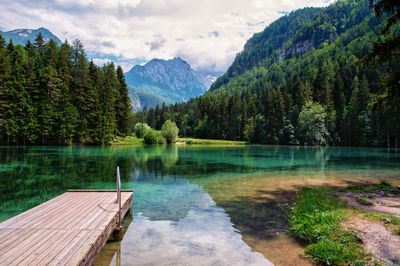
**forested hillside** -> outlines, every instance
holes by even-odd
[[[115,135],[125,135],[131,132],[131,125],[132,119],[127,87],[121,67],[116,68],[112,63],[99,68],[87,60],[83,46],[79,40],[75,40],[71,46],[67,41],[59,47],[53,39],[45,44],[43,37],[40,33],[32,44],[29,40],[25,47],[19,44],[14,46],[12,40],[6,47],[4,38],[0,35],[0,143],[12,145],[35,144],[69,144],[73,143],[88,144],[100,144],[110,142]]]
[[[380,33],[385,24],[385,17],[378,20],[370,6],[369,0],[342,0],[322,9],[309,8],[296,11],[282,18],[251,38],[227,72],[213,84],[210,92],[187,103],[161,107],[138,113],[135,120],[147,122],[151,127],[159,128],[168,118],[176,121],[182,135],[203,138],[232,139],[244,139],[259,143],[278,144],[297,144],[366,145],[383,145],[387,142],[396,144],[400,129],[398,108],[377,108],[377,102],[387,94],[386,79],[390,76],[392,69],[399,69],[399,59],[381,62],[361,61],[372,49],[372,41],[379,39]],[[393,36],[399,32],[399,25],[392,27]],[[397,106],[394,102],[388,102],[391,107]]]
[[[279,60],[280,49],[295,36],[298,31],[306,24],[310,22],[317,12],[320,11],[320,8],[304,8],[291,13],[289,16],[284,16],[269,25],[263,32],[257,33],[246,42],[244,50],[237,55],[232,65],[228,68],[227,72],[216,80],[211,86],[210,91],[215,90],[227,83],[234,77],[242,74],[246,71],[254,68],[260,66],[268,67]]]

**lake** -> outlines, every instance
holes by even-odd
[[[115,189],[115,167],[120,166],[122,189],[134,189],[134,199],[131,211],[123,221],[123,241],[107,243],[94,265],[177,265],[248,265],[291,264],[308,263],[299,256],[301,246],[288,237],[286,217],[287,205],[300,185],[325,185],[342,186],[386,180],[396,185],[400,184],[400,157],[398,153],[388,153],[386,149],[380,148],[304,147],[269,146],[249,146],[215,147],[175,145],[146,147],[138,146],[84,147],[0,147],[0,221],[5,220],[71,189]],[[281,256],[283,248],[286,256]]]

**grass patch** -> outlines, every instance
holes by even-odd
[[[362,265],[366,257],[363,247],[358,241],[357,236],[352,232],[344,230],[340,225],[340,222],[346,219],[346,215],[347,206],[335,197],[333,190],[324,188],[316,188],[304,187],[299,191],[293,210],[289,213],[290,232],[293,237],[306,244],[305,254],[310,257],[317,263],[327,265],[342,265],[346,263],[353,263],[357,265]]]
[[[396,189],[390,183],[384,180],[377,184],[376,184],[368,186],[350,186],[346,188],[346,190],[351,191],[359,191],[374,190],[387,189],[391,190],[392,189]]]
[[[372,212],[367,212],[363,215],[373,221],[377,222],[382,221],[386,219],[387,219],[390,221],[389,224],[396,225],[400,225],[400,218],[397,217],[392,215],[388,215]]]
[[[116,137],[116,142],[113,142],[113,145],[143,145],[143,138],[140,138],[140,139],[135,136],[128,136],[124,137]]]
[[[372,202],[368,201],[364,198],[360,197],[358,197],[357,199],[356,197],[356,202],[357,202],[362,205],[367,206],[372,206],[373,204]]]
[[[232,145],[246,145],[250,144],[250,142],[244,141],[237,141],[225,140],[205,139],[184,138],[183,138],[179,138],[178,141],[179,142],[185,142],[186,144],[193,145],[219,145],[223,146]]]

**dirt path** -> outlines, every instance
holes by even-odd
[[[350,218],[345,224],[344,227],[347,229],[356,231],[363,241],[365,248],[367,252],[372,254],[375,259],[381,262],[385,265],[400,265],[400,237],[395,235],[382,224],[378,222],[373,222],[365,218],[360,216]]]
[[[396,217],[400,217],[400,197],[391,197],[377,193],[372,195],[358,192],[356,193],[348,192],[344,194],[347,204],[359,210],[369,212],[376,213],[375,218],[369,218],[361,212],[354,212],[354,215],[350,215],[350,219],[342,224],[345,229],[356,231],[364,244],[366,251],[372,254],[374,259],[385,265],[400,265],[400,236],[397,230],[400,230],[400,225],[388,218],[376,218],[382,215],[391,215]],[[367,199],[367,204],[361,204],[356,199],[360,197]]]
[[[396,197],[377,197],[370,199],[367,201],[373,204],[369,206],[358,203],[354,197],[346,197],[348,205],[364,211],[372,212],[390,215],[400,217],[400,198]]]

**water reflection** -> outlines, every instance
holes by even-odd
[[[118,265],[116,266],[122,265],[121,262],[121,241],[115,241],[113,234],[105,247],[104,247],[102,251],[97,258],[96,265]],[[125,235],[129,228],[133,220],[133,216],[130,210],[126,215],[121,224],[122,230],[121,229],[121,234],[122,240],[125,236]]]
[[[194,204],[186,211],[185,198],[176,199],[173,205],[179,208],[183,203],[186,214],[183,218],[178,211],[175,217],[170,215],[170,219],[151,219],[142,213],[135,215],[133,223],[128,229],[126,235],[120,243],[120,249],[115,249],[113,257],[117,259],[118,250],[121,254],[120,261],[122,265],[224,265],[270,265],[272,264],[259,253],[251,252],[251,248],[241,239],[241,234],[235,230],[228,216],[223,209],[217,206],[208,195],[199,189],[200,194],[196,195],[202,199],[196,201],[201,204]],[[103,254],[97,259],[95,265],[108,265],[110,261],[102,259],[114,248],[113,243],[109,243],[104,250]],[[147,202],[152,202],[151,198]],[[112,259],[111,264],[115,264]]]
[[[327,147],[270,147],[262,146],[240,147],[204,147],[152,146],[152,147],[28,147],[19,148],[0,147],[0,220],[6,219],[43,202],[70,189],[113,189],[115,185],[115,166],[120,166],[123,189],[135,189],[131,216],[124,220],[125,236],[121,242],[109,243],[102,252],[96,264],[168,264],[265,264],[270,263],[264,257],[283,264],[298,263],[299,246],[284,237],[286,225],[285,215],[279,205],[289,200],[298,185],[311,184],[343,184],[373,180],[385,179],[399,182],[400,156],[394,153],[387,157],[385,149],[341,148]],[[295,252],[293,261],[280,261],[280,251],[284,246]]]

